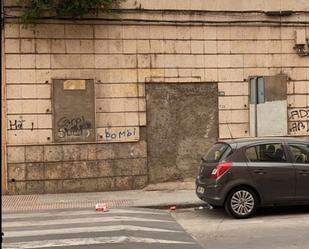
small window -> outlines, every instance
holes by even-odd
[[[309,144],[289,144],[289,147],[293,155],[295,162],[296,163],[305,164],[309,164]]]
[[[219,162],[222,158],[225,153],[230,154],[232,149],[231,149],[229,145],[224,143],[218,143],[214,145],[213,145],[208,152],[204,158],[204,161],[209,162]]]
[[[246,151],[246,155],[247,159],[251,162],[286,162],[286,158],[282,144],[264,144],[262,145],[254,146],[247,149]]]

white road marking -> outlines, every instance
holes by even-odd
[[[13,249],[21,249],[28,248],[26,249],[43,248],[54,247],[75,246],[86,245],[103,244],[126,243],[131,243],[129,242],[138,243],[149,243],[172,244],[196,244],[193,242],[182,241],[164,240],[150,238],[134,237],[121,236],[119,237],[108,237],[86,238],[70,239],[52,240],[32,241],[28,242],[8,243],[4,244],[2,248]]]
[[[87,210],[81,210],[77,211],[71,210],[56,212],[50,212],[30,213],[24,213],[6,214],[2,214],[2,218],[6,219],[7,218],[23,218],[42,217],[46,217],[53,216],[53,217],[69,215],[67,216],[75,216],[92,214],[96,213],[98,216],[101,215],[109,214],[110,213],[115,214],[119,213],[124,214],[122,213],[133,214],[145,214],[166,215],[170,215],[166,212],[157,212],[141,210],[133,210],[115,209],[111,209],[107,212],[105,213],[99,212],[95,212],[95,210],[93,207],[93,211]]]
[[[104,226],[84,227],[70,228],[52,229],[36,230],[14,231],[4,231],[5,237],[4,235],[5,238],[20,237],[38,236],[49,235],[55,235],[72,234],[85,233],[102,232],[119,231],[123,230],[128,231],[142,231],[161,232],[180,233],[184,233],[183,231],[154,228],[138,226],[122,225],[114,225],[112,226]]]
[[[66,224],[87,223],[93,223],[106,222],[125,221],[146,222],[156,222],[167,223],[171,223],[174,221],[168,220],[151,219],[134,217],[124,216],[113,216],[109,217],[105,216],[99,216],[97,217],[88,218],[64,219],[50,220],[30,221],[26,221],[8,222],[4,222],[2,228],[20,227],[24,227],[42,225],[59,225]]]

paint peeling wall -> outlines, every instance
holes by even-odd
[[[267,21],[275,19],[262,14],[234,16],[222,14],[211,15],[198,12],[169,12],[163,10],[288,10],[309,10],[309,3],[302,1],[219,1],[181,1],[127,1],[122,7],[131,10],[121,14],[122,22],[112,20],[107,22],[98,19],[72,23],[57,20],[49,21],[39,24],[33,29],[24,30],[15,18],[8,18],[4,27],[5,39],[5,63],[6,67],[8,160],[10,193],[19,193],[29,182],[29,194],[33,181],[38,181],[37,186],[51,180],[56,186],[65,186],[65,182],[74,181],[79,186],[76,191],[88,191],[87,180],[96,182],[91,190],[105,190],[97,184],[107,175],[97,173],[97,166],[105,161],[111,168],[111,178],[123,179],[127,177],[142,176],[143,187],[147,181],[147,140],[145,133],[146,115],[145,84],[150,82],[183,83],[218,82],[218,106],[208,106],[219,110],[219,138],[250,136],[248,79],[253,76],[269,76],[286,73],[289,78],[287,106],[288,120],[278,122],[288,122],[289,134],[295,136],[308,136],[308,115],[304,113],[309,109],[309,57],[299,57],[294,49],[295,41],[295,31],[299,29],[304,30],[309,38],[309,25],[276,25],[268,26],[264,24],[246,25],[228,24],[232,21],[244,21],[248,20]],[[70,158],[71,151],[65,148],[72,148],[80,153],[88,153],[87,145],[75,144],[64,145],[53,143],[53,133],[52,79],[93,79],[95,83],[96,144],[89,144],[97,149],[102,146],[111,154],[108,159],[97,157]],[[128,166],[125,175],[119,173],[136,146],[144,152],[133,158],[143,165],[142,169],[137,175],[134,167]],[[68,161],[72,164],[61,174],[49,179],[49,162],[58,166]],[[44,156],[34,161],[28,160],[26,155],[35,145],[42,150]],[[274,18],[279,21],[305,22],[309,19],[308,15],[294,15],[290,17]],[[94,174],[84,174],[83,166],[75,166],[75,162],[86,163],[95,162]],[[45,155],[49,148],[59,151],[62,157],[50,162]],[[34,164],[42,169],[40,177],[33,179],[30,173]],[[61,188],[44,187],[44,192],[59,192]],[[203,21],[227,21],[223,24],[212,24]],[[129,188],[136,186],[132,182],[124,185]],[[74,191],[73,187],[62,187],[67,191]],[[105,189],[118,189],[115,184]],[[112,165],[105,160],[117,160]],[[128,151],[126,155],[120,155],[122,150]],[[8,8],[8,14],[16,13]],[[152,20],[151,24],[142,20]]]

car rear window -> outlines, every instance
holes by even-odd
[[[217,143],[212,146],[204,157],[204,161],[209,162],[219,162],[222,158],[226,151],[231,151],[231,147],[227,144],[223,143]]]
[[[251,162],[286,162],[286,156],[282,144],[278,143],[273,143],[271,144],[263,144],[250,147],[246,149],[246,155],[247,159]]]

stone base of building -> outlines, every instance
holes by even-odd
[[[145,140],[137,143],[93,144],[58,145],[12,146],[8,146],[8,194],[34,194],[53,193],[76,192],[87,192],[138,189],[145,187],[148,181],[147,169],[146,144]]]

